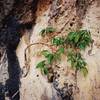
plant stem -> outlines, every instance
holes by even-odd
[[[48,47],[52,50],[53,48],[52,49],[53,45],[50,45],[45,43],[37,42],[38,43],[33,43],[27,46],[25,50],[24,57],[25,55],[25,61],[27,61],[26,53],[29,48],[35,45],[44,45]]]

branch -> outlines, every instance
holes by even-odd
[[[39,43],[34,43],[27,46],[25,50],[25,55],[24,53],[25,57],[25,61],[27,61],[26,53],[29,48],[35,45],[43,45],[48,47],[52,50],[53,49],[53,45],[50,45],[45,43],[37,42]]]
[[[26,74],[23,76],[26,77],[29,71],[30,67],[28,63],[28,61],[26,55],[27,50],[32,46],[37,45],[43,45],[49,47],[52,51],[53,49],[53,45],[45,44],[46,43],[42,43],[38,42],[40,43],[35,43],[31,44],[26,47],[24,55],[25,61],[25,67],[27,70]],[[27,66],[28,66],[28,67],[27,68]]]

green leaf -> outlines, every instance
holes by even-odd
[[[62,47],[60,47],[57,52],[61,54],[64,54],[64,48]]]
[[[77,33],[76,32],[75,39],[75,43],[77,43],[79,41],[80,37],[81,36]]]
[[[88,35],[90,35],[90,31],[86,30],[79,30],[81,31],[77,31],[82,35],[90,36]]]
[[[85,45],[83,44],[79,44],[79,48],[82,50],[85,50]]]
[[[47,58],[48,63],[51,64],[52,62],[54,57],[52,53],[51,53],[47,50],[43,50],[42,53],[45,57],[46,58]]]
[[[72,47],[82,49],[80,50],[85,50],[88,45],[89,47],[90,42],[91,44],[92,39],[89,31],[85,30],[81,30],[74,32],[70,32],[68,35],[66,39],[66,43]]]
[[[40,62],[39,62],[36,67],[37,68],[43,68],[45,65],[45,60],[44,60]]]
[[[56,31],[53,27],[47,27],[43,29],[42,29],[40,33],[41,36],[43,37],[49,33],[52,33]]]
[[[43,69],[44,74],[47,75],[48,73],[48,69],[49,68],[45,67]]]
[[[70,32],[67,37],[67,39],[71,41],[72,40],[74,39],[76,32]]]
[[[52,44],[57,46],[65,44],[64,43],[64,39],[60,37],[54,37],[52,41]]]
[[[46,57],[49,56],[47,55],[51,53],[47,50],[43,50],[41,53]]]
[[[56,31],[55,28],[51,27],[47,27],[46,29],[46,33],[52,33]]]
[[[85,68],[86,64],[85,60],[82,58],[81,53],[74,52],[70,50],[70,52],[69,50],[67,57],[68,55],[68,60],[66,61],[70,61],[71,65],[71,67],[76,69],[79,70],[83,69],[84,74],[85,76],[85,71],[84,73],[85,69],[82,68]]]
[[[46,58],[47,58],[48,63],[51,64],[53,60],[54,57],[53,54],[48,54]]]
[[[80,41],[79,41],[77,46],[82,50],[85,50],[86,47],[90,45],[88,44],[90,44],[92,39],[89,31],[85,30],[80,30],[79,32],[81,40],[80,38]]]
[[[44,73],[46,76],[48,73],[48,67],[47,69],[45,62],[47,61],[44,60],[42,61],[37,64],[36,68],[40,68],[43,74]]]
[[[44,37],[46,32],[45,28],[44,30],[43,28],[40,33],[41,36]]]

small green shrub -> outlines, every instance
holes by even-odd
[[[81,31],[71,32],[69,33],[66,39],[66,43],[69,45],[73,46],[74,48],[78,48],[82,50],[85,50],[88,45],[89,47],[89,45],[92,41],[90,32],[86,30],[79,30]]]
[[[52,33],[56,31],[55,28],[51,27],[46,27],[46,28],[41,30],[40,35],[43,37],[48,34]]]
[[[83,73],[83,74],[85,77],[88,73],[88,71],[86,67],[87,64],[85,60],[82,56],[81,54],[81,50],[85,50],[87,46],[88,47],[91,44],[92,40],[90,32],[86,30],[81,30],[77,31],[68,33],[69,34],[63,37],[54,37],[51,41],[52,45],[56,47],[54,48],[58,48],[57,49],[55,52],[51,52],[47,50],[43,50],[41,53],[45,58],[46,59],[42,61],[37,64],[37,68],[40,68],[43,73],[47,75],[48,73],[48,66],[53,64],[53,62],[60,61],[61,61],[61,56],[62,54],[66,55],[68,59],[67,61],[70,62],[72,68],[74,68],[74,69],[79,71]],[[42,30],[41,32],[41,36],[45,36],[47,34],[55,32],[54,28],[50,27],[47,28]]]
[[[84,76],[86,76],[88,72],[87,68],[86,67],[87,64],[83,58],[82,59],[81,53],[75,52],[71,50],[70,50],[67,55],[68,59],[68,60],[71,64],[72,68],[74,68],[76,70],[82,71]]]
[[[52,40],[52,44],[58,46],[63,45],[65,41],[64,42],[64,38],[58,37],[54,37]]]
[[[51,64],[54,58],[54,55],[47,50],[43,50],[42,53],[47,60],[49,65],[50,64]]]

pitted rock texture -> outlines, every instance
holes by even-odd
[[[20,100],[74,100],[99,100],[100,98],[99,93],[100,95],[100,82],[99,73],[100,67],[99,69],[100,63],[99,65],[100,57],[100,43],[99,34],[100,28],[99,21],[100,13],[99,15],[100,4],[99,0],[15,0],[14,6],[12,10],[10,9],[6,11],[4,15],[5,19],[2,17],[0,21],[5,20],[5,21],[0,27],[3,26],[2,30],[0,30],[0,42],[1,40],[0,45],[5,45],[6,43],[7,51],[7,59],[5,64],[4,64],[2,69],[6,70],[6,74],[8,79],[7,82],[6,86],[8,86],[8,88],[10,99],[12,99],[12,97],[17,90],[19,91],[17,95],[16,94],[13,100],[19,100],[19,96],[20,96]],[[82,53],[88,64],[87,68],[88,68],[89,72],[87,77],[85,79],[83,76],[80,72],[78,72],[77,79],[77,81],[75,75],[75,71],[71,69],[64,56],[63,59],[59,65],[60,66],[62,66],[58,69],[57,70],[54,66],[53,69],[56,73],[54,77],[55,77],[52,84],[47,82],[47,77],[46,77],[42,75],[41,74],[40,70],[36,69],[36,64],[43,58],[34,55],[34,52],[36,52],[43,49],[48,49],[48,48],[41,45],[34,46],[30,48],[27,52],[28,64],[29,62],[30,69],[27,76],[21,78],[21,85],[20,90],[19,92],[20,80],[20,68],[24,69],[23,68],[25,65],[25,57],[24,53],[27,46],[32,43],[39,42],[43,42],[48,43],[49,39],[39,37],[39,33],[41,30],[47,26],[52,26],[57,29],[57,35],[61,36],[64,35],[69,32],[72,31],[80,29],[85,29],[90,30],[93,40],[94,40],[92,49],[89,55],[88,51],[92,48],[86,48],[88,49]],[[12,87],[12,82],[16,83]],[[6,63],[9,66],[4,67]],[[11,6],[8,7],[12,7],[13,3],[12,1]],[[0,87],[4,87],[3,83]],[[8,69],[8,74],[10,75],[7,75],[7,71]],[[1,5],[1,0],[0,3]],[[21,1],[23,2],[18,2]],[[5,5],[4,3],[3,6]],[[29,30],[32,29],[34,30]],[[6,54],[5,57],[6,59]],[[4,82],[5,84],[5,79]]]
[[[36,23],[32,32],[31,38],[30,39],[29,44],[37,42],[43,42],[48,43],[46,42],[50,41],[45,38],[41,38],[38,33],[44,28],[47,26],[52,26],[57,29],[58,34],[59,36],[64,35],[69,32],[73,30],[84,29],[90,30],[92,37],[94,40],[91,53],[92,54],[88,55],[88,51],[92,48],[87,48],[87,49],[83,54],[88,64],[87,69],[88,67],[89,72],[87,78],[83,78],[85,77],[79,72],[78,71],[77,81],[77,85],[76,82],[75,75],[75,71],[70,69],[69,64],[65,61],[67,61],[64,56],[63,60],[59,66],[62,66],[58,69],[55,68],[53,69],[56,73],[56,77],[53,81],[53,86],[56,90],[56,91],[59,96],[55,95],[59,98],[63,100],[73,100],[71,99],[78,100],[95,100],[93,99],[99,100],[100,97],[99,97],[98,93],[100,92],[99,89],[99,83],[100,85],[99,78],[98,74],[99,75],[97,71],[99,71],[99,50],[96,45],[97,43],[97,38],[99,42],[99,36],[95,37],[94,38],[93,34],[96,35],[96,30],[98,29],[97,33],[98,31],[99,33],[99,25],[95,24],[100,22],[96,20],[96,17],[99,18],[99,4],[99,0],[53,0],[48,6],[48,4],[43,6],[43,10],[39,11],[38,9],[36,13],[37,14]],[[43,46],[40,45],[31,47],[27,54],[30,60],[30,70],[28,75],[26,78],[21,80],[22,84],[21,91],[22,95],[21,96],[21,100],[31,97],[31,100],[33,100],[37,98],[37,100],[40,100],[40,95],[41,95],[46,91],[44,90],[48,91],[49,95],[47,96],[49,96],[48,100],[52,100],[52,88],[51,90],[50,85],[46,80],[48,79],[41,75],[40,71],[35,68],[37,63],[43,58],[35,56],[34,57],[34,52],[47,48]],[[18,57],[21,61],[20,64],[23,68],[24,62],[25,64],[23,57],[24,57],[24,53],[22,53],[27,46],[25,42],[25,37],[27,36],[23,36],[19,46],[17,50]],[[36,90],[34,90],[30,92],[30,88],[37,89],[37,91],[39,91],[38,87],[36,87],[40,85],[42,91],[37,94],[36,93]],[[97,61],[93,61],[93,58],[94,60],[96,56],[98,59]],[[45,83],[46,85],[45,87],[46,88],[42,87]],[[41,4],[44,2],[41,2],[40,6],[42,10],[42,8]],[[31,84],[29,87],[25,88],[29,84]],[[96,85],[97,91],[96,93],[95,85]],[[23,96],[23,91],[25,94],[24,95],[26,96]],[[35,92],[33,95],[32,93],[33,91]],[[30,86],[34,84],[34,88],[33,86]],[[59,100],[55,98],[54,100]],[[28,81],[31,80],[31,83]],[[19,55],[22,54],[22,56]],[[25,92],[24,92],[24,88],[25,90]],[[92,28],[94,27],[95,29]],[[92,85],[91,83],[92,80]]]

